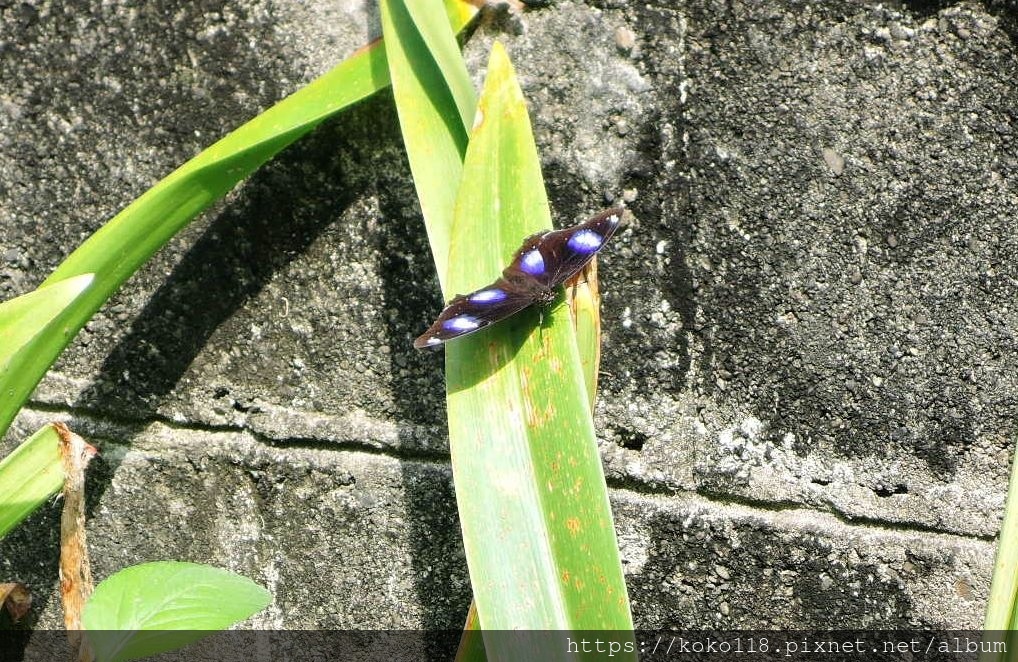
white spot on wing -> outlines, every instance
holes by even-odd
[[[490,289],[482,290],[473,294],[468,297],[471,302],[478,303],[489,303],[501,301],[506,299],[507,295],[504,290],[497,288],[492,288]]]
[[[571,236],[566,245],[572,250],[579,253],[592,253],[598,250],[601,246],[604,240],[603,236],[589,229],[583,229]]]
[[[523,255],[520,268],[525,272],[531,275],[539,275],[545,272],[545,265],[543,257],[540,251],[535,248]]]
[[[470,331],[480,327],[480,320],[472,316],[466,315],[461,315],[450,319],[443,323],[444,328],[451,331]]]

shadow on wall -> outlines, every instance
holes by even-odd
[[[342,211],[360,199],[376,196],[397,221],[413,211],[410,188],[390,94],[380,93],[309,135],[253,175],[236,198],[220,211],[150,299],[122,339],[113,346],[103,364],[99,379],[86,390],[77,403],[78,410],[126,411],[140,426],[157,415],[160,407],[218,328],[330,228]],[[432,420],[445,417],[441,370],[427,372],[426,359],[405,340],[438,304],[437,289],[406,285],[435,280],[422,228],[387,228],[368,240],[379,242],[371,249],[384,251],[381,276],[387,300],[390,340],[394,374],[398,364],[409,377],[395,379],[396,401],[407,406],[396,412],[397,422],[418,412]],[[409,523],[407,538],[418,591],[416,602],[424,628],[460,628],[471,600],[456,520],[455,502],[447,469],[440,479],[421,481],[421,464],[404,468],[403,491]],[[89,486],[89,517],[113,478],[114,466],[92,474]],[[358,159],[363,151],[382,152],[392,167],[366,169]],[[436,400],[425,412],[417,407],[422,372]],[[23,526],[24,531],[56,530],[57,512],[46,512],[47,524]],[[56,568],[56,539],[44,548],[53,552],[45,567]],[[33,584],[46,585],[49,575],[41,575]],[[385,177],[404,178],[402,187]],[[26,566],[26,576],[37,573]],[[411,261],[400,258],[413,253]]]

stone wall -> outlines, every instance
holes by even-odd
[[[493,11],[464,49],[478,82],[493,38],[506,42],[528,97],[556,220],[568,225],[622,197],[635,215],[601,259],[605,354],[596,419],[636,620],[642,627],[979,627],[985,605],[1018,414],[1016,330],[1015,51],[1018,11],[1010,2],[625,2],[557,2],[516,19]],[[162,250],[89,324],[44,382],[4,442],[5,450],[47,420],[60,419],[103,448],[90,480],[90,540],[97,579],[142,560],[172,559],[214,563],[246,575],[271,589],[275,603],[247,625],[260,628],[459,628],[470,600],[447,454],[441,355],[410,348],[442,305],[389,94],[385,91],[332,121],[279,156]],[[5,299],[31,289],[90,232],[187,158],[331,66],[378,32],[375,3],[248,0],[244,2],[20,3],[0,8],[0,292]],[[39,627],[58,626],[55,504],[0,542],[0,575],[34,587]]]

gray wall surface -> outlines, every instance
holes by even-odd
[[[464,48],[478,84],[493,39],[506,43],[528,98],[556,221],[568,225],[623,197],[634,215],[600,259],[605,353],[596,420],[636,621],[641,627],[979,627],[985,605],[1018,414],[1016,171],[1018,7],[1002,2],[626,2],[556,2],[514,18],[494,10]],[[242,573],[272,590],[274,603],[245,626],[259,628],[456,628],[470,601],[447,451],[441,354],[413,351],[411,341],[437,315],[441,301],[388,90],[336,118],[274,159],[161,251],[91,322],[46,378],[2,445],[4,452],[47,420],[64,420],[103,450],[90,478],[89,531],[96,579],[141,561],[172,559],[211,563]],[[84,238],[167,173],[224,134],[329,68],[379,31],[374,2],[249,0],[242,2],[25,2],[0,5],[0,298],[32,289]],[[57,503],[0,542],[0,580],[26,581],[36,594],[36,627],[60,626],[56,563]]]

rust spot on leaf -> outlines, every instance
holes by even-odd
[[[562,573],[562,579],[563,583],[568,585],[570,582],[570,578],[571,576],[569,570],[564,570]]]
[[[532,377],[532,369],[528,366],[524,365],[521,370],[520,374],[521,374],[522,387],[524,390],[528,389],[529,384]]]
[[[528,427],[534,428],[540,425],[540,417],[534,404],[533,399],[533,395],[530,391],[530,381],[532,374],[532,370],[525,365],[520,372],[521,387],[525,419]]]
[[[580,532],[581,527],[581,523],[578,517],[571,517],[566,520],[566,528],[571,534],[576,535]]]
[[[526,416],[526,421],[529,428],[536,428],[540,426],[542,421],[541,418],[528,393],[524,393],[524,404]]]

